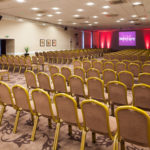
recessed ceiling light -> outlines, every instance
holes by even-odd
[[[142,20],[146,20],[148,18],[144,17],[139,18]]]
[[[78,12],[83,12],[85,10],[83,9],[77,9]]]
[[[92,24],[87,24],[90,26],[92,26]]]
[[[58,21],[62,21],[62,19],[58,19]]]
[[[46,26],[46,23],[41,24],[44,26]]]
[[[130,21],[130,23],[134,23],[134,21]]]
[[[74,22],[71,24],[75,25],[78,24]]]
[[[34,19],[39,20],[41,19],[37,17],[37,18]]]
[[[62,22],[58,22],[58,24],[62,24]]]
[[[121,21],[119,20],[115,21],[118,23]]]
[[[141,5],[143,3],[139,1],[131,3],[136,6],[139,5]]]
[[[133,15],[130,17],[136,18],[137,16],[138,15]]]
[[[54,16],[51,14],[46,15],[49,17],[50,17]]]
[[[58,7],[54,7],[51,9],[55,10],[59,10],[59,8]]]
[[[16,0],[16,2],[20,3],[24,3],[26,1],[24,0]]]
[[[84,21],[85,23],[89,23],[89,21]]]
[[[32,7],[34,8],[30,8],[35,11],[39,10],[40,9],[36,7]]]
[[[126,20],[124,18],[120,18],[120,21]]]
[[[41,14],[37,14],[38,17],[44,16]]]
[[[24,20],[20,18],[18,20],[19,22],[23,22]]]
[[[87,2],[86,5],[88,6],[92,6],[96,4],[92,2],[91,2]]]
[[[107,9],[111,7],[108,5],[106,5],[101,8]]]
[[[98,16],[93,16],[93,18],[98,18]]]
[[[58,12],[60,11],[56,12],[54,13],[56,14],[61,14],[63,12]]]
[[[94,24],[98,24],[98,22],[94,22]]]
[[[102,14],[106,15],[107,14],[109,13],[107,12],[102,12]]]
[[[76,14],[72,16],[76,17],[79,17],[81,15]]]

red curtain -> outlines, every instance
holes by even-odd
[[[100,46],[99,40],[100,42],[99,35],[99,31],[94,31],[93,34],[93,48],[99,48]]]
[[[84,48],[86,49],[91,48],[91,32],[89,31],[85,31],[84,34]]]
[[[146,49],[150,49],[150,29],[144,29],[143,34],[144,32],[144,40]]]

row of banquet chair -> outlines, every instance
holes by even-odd
[[[59,51],[55,51],[39,52],[40,53],[36,52],[35,55],[38,56],[44,56],[45,60],[50,63],[64,64],[67,63],[67,64],[71,63],[74,59],[78,59],[82,60],[84,58],[90,58],[88,59],[97,58],[101,56],[102,56],[103,52],[107,51],[106,50],[100,49],[82,49],[80,50],[68,50],[62,51],[64,50]]]
[[[125,71],[125,70],[129,71],[133,73],[134,77],[138,77],[139,73],[144,72],[142,73],[146,72],[144,73],[150,73],[150,61],[149,61],[144,62],[144,64],[140,61],[139,60],[133,61],[123,60],[121,63],[120,61],[115,59],[113,60],[108,60],[104,59],[100,61],[96,59],[92,59],[91,61],[87,60],[86,60],[82,62],[79,60],[74,60],[74,68],[77,67],[83,67],[86,73],[89,70],[87,69],[93,68],[98,69],[99,73],[100,73],[104,72],[102,71],[106,69],[111,69],[117,72],[118,74],[121,71]]]
[[[23,68],[27,70],[28,69],[35,70],[36,68],[39,72],[40,69],[40,65],[43,69],[44,71],[44,66],[49,64],[47,63],[45,63],[44,58],[43,56],[38,56],[40,57],[34,56],[32,56],[32,60],[30,56],[25,57],[23,56],[4,56],[0,57],[0,64],[2,69],[8,69],[8,72],[12,67],[14,73],[18,67],[20,73]]]
[[[117,59],[121,61],[126,59],[129,60],[133,61],[134,60],[139,60],[143,62],[149,60],[150,60],[150,50],[146,50],[134,49],[126,49],[128,50],[123,50],[115,52],[104,54],[104,58],[107,59],[111,60],[113,59]]]
[[[0,95],[1,99],[0,100],[2,107],[0,118],[0,123],[1,123],[3,115],[7,106],[12,106],[17,112],[13,130],[13,133],[16,133],[20,114],[21,111],[26,111],[31,113],[32,118],[34,122],[32,133],[31,140],[34,141],[37,127],[39,121],[39,117],[42,116],[48,118],[49,127],[51,124],[51,119],[56,123],[56,127],[54,140],[52,149],[55,150],[57,149],[59,135],[60,129],[62,122],[65,122],[68,126],[69,131],[69,135],[72,135],[72,126],[77,126],[80,131],[82,131],[80,150],[85,150],[86,133],[91,130],[92,134],[92,142],[95,143],[96,141],[96,134],[102,134],[110,138],[113,142],[113,150],[118,150],[119,144],[120,143],[122,149],[125,149],[125,142],[127,142],[147,147],[150,147],[150,139],[149,135],[150,127],[150,117],[145,111],[134,106],[122,106],[118,107],[115,111],[115,117],[109,115],[109,108],[102,103],[92,99],[87,99],[82,101],[80,106],[81,110],[77,108],[77,103],[73,97],[67,94],[63,93],[59,93],[54,95],[53,102],[51,99],[49,94],[45,91],[41,89],[36,89],[32,90],[31,94],[32,96],[32,100],[29,99],[29,93],[25,88],[20,85],[14,85],[12,88],[12,94],[10,87],[4,82],[0,81]]]
[[[117,81],[112,80],[107,82],[106,86],[104,84],[103,80],[97,77],[88,77],[87,81],[85,86],[82,78],[76,75],[72,75],[69,77],[69,81],[67,83],[65,76],[60,73],[56,73],[52,75],[52,82],[51,84],[50,78],[48,74],[43,72],[39,72],[37,75],[38,83],[37,85],[36,76],[33,71],[26,71],[25,74],[26,81],[27,87],[28,89],[33,88],[40,88],[51,93],[64,93],[72,95],[70,96],[75,96],[77,101],[78,107],[79,105],[79,98],[87,98],[91,99],[91,98],[105,103],[106,104],[110,105],[112,109],[112,114],[114,114],[114,105],[134,105],[144,109],[149,109],[150,111],[150,100],[149,102],[150,96],[150,85],[142,83],[136,84],[132,86],[132,91],[128,91],[126,86],[123,82]],[[104,87],[106,87],[106,92]]]
[[[104,80],[104,85],[105,85],[110,81],[115,81],[119,80],[119,81],[124,83],[127,87],[128,90],[131,90],[133,85],[133,84],[137,82],[137,78],[135,81],[134,78],[134,74],[132,72],[126,71],[121,71],[121,69],[119,73],[111,69],[106,69],[102,71],[102,76],[99,71],[99,70],[95,68],[91,68],[86,71],[81,67],[75,67],[73,71],[73,74],[69,67],[64,67],[66,66],[61,67],[61,71],[58,69],[60,68],[55,65],[50,65],[49,68],[50,74],[51,76],[56,73],[61,73],[65,78],[68,83],[69,81],[69,77],[74,74],[82,78],[83,82],[86,83],[87,78],[92,77],[96,77]],[[150,73],[140,73],[138,76],[138,82],[150,85]]]

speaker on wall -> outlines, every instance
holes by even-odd
[[[0,15],[0,20],[2,20],[3,16]]]

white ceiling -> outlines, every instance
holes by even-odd
[[[24,3],[17,3],[16,0],[0,0],[0,14],[3,14],[17,17],[29,19],[34,20],[37,18],[38,11],[44,12],[42,18],[41,16],[39,21],[56,24],[57,24],[61,23],[57,19],[62,19],[61,25],[66,26],[71,26],[79,28],[88,29],[90,28],[95,29],[128,28],[127,27],[131,28],[134,27],[140,28],[145,27],[150,27],[150,0],[125,0],[126,2],[122,4],[117,4],[113,5],[109,3],[109,0],[28,0]],[[101,13],[105,11],[106,11],[110,14],[116,14],[119,16],[113,17],[109,17]],[[137,1],[141,1],[143,5],[137,6],[133,6],[132,3]],[[57,11],[63,12],[60,14],[55,14],[56,10],[51,9],[55,7],[61,8]],[[76,18],[72,16],[76,14],[77,14],[84,18],[85,19],[76,19]],[[91,1],[95,3],[95,5],[91,6],[87,6],[86,3]],[[37,7],[41,10],[35,11],[31,9],[32,7]],[[111,7],[108,9],[101,8],[105,5],[109,5]],[[83,12],[79,12],[76,10],[80,8],[85,10]],[[130,16],[135,15],[139,16],[137,18],[133,18]],[[120,18],[124,18],[125,19],[117,23],[116,21],[122,19]],[[47,15],[52,13],[53,17],[48,17]],[[146,20],[142,20],[141,17],[146,17]],[[93,19],[93,16],[98,16],[98,18]],[[129,22],[135,19],[137,20],[131,23]],[[94,24],[94,22],[98,22],[98,24]],[[139,25],[134,25],[136,24],[141,24]],[[72,24],[72,23],[76,23],[77,24]]]

